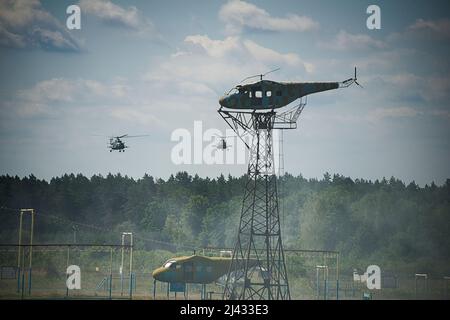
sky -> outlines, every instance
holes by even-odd
[[[373,180],[393,176],[407,182],[443,184],[450,176],[450,1],[436,1],[208,1],[30,0],[0,0],[0,174],[26,176],[31,174],[46,179],[68,173],[96,174],[119,173],[137,178],[145,174],[165,178],[179,171],[211,177],[230,174],[239,176],[246,172],[246,165],[174,164],[171,158],[172,149],[179,143],[170,139],[176,129],[188,129],[194,142],[194,121],[202,121],[203,130],[217,129],[224,133],[227,126],[218,113],[218,98],[246,77],[279,68],[267,78],[276,81],[342,81],[352,76],[354,66],[358,66],[358,80],[363,85],[311,95],[298,123],[298,129],[284,132],[284,171],[310,178],[321,178],[325,172]],[[131,147],[122,153],[107,150],[108,135],[147,135],[125,141]],[[81,8],[81,30],[69,30],[66,25],[67,7],[74,4]],[[367,29],[367,7],[372,4],[379,5],[381,13],[381,30]]]

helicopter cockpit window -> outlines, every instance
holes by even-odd
[[[249,98],[252,98],[252,92],[250,91],[247,93],[249,94]]]
[[[271,97],[272,95],[272,91],[266,91],[266,97]]]
[[[241,89],[237,87],[233,88],[228,94],[228,95],[230,94],[234,94],[241,93]]]
[[[169,261],[165,263],[163,267],[165,268],[169,268],[174,269],[176,266],[176,261]]]

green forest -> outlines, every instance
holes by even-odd
[[[18,231],[18,208],[36,208],[34,243],[120,243],[120,232],[129,231],[135,232],[136,246],[146,250],[159,249],[174,251],[189,250],[206,246],[221,247],[233,247],[236,236],[246,175],[239,177],[221,176],[213,179],[190,175],[186,172],[179,172],[165,180],[146,175],[139,180],[118,174],[95,175],[90,178],[81,175],[67,174],[47,181],[38,179],[33,175],[22,178],[7,175],[0,177],[0,212],[2,219],[0,237],[0,244],[17,243]],[[285,174],[278,182],[282,228],[285,248],[340,250],[344,269],[373,263],[391,269],[445,275],[450,275],[450,178],[441,187],[432,183],[421,188],[414,182],[407,185],[396,178],[369,181],[325,173],[322,179],[306,179],[300,175]]]

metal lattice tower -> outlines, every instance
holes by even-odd
[[[224,299],[243,300],[290,300],[290,294],[281,235],[278,201],[277,183],[274,160],[272,133],[275,125],[276,115],[274,111],[258,113],[235,112],[219,110],[219,112],[224,119],[235,130],[242,129],[253,137],[250,147],[250,156],[239,227],[237,242],[236,242],[224,292]]]

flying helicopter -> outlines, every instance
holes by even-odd
[[[232,146],[228,144],[226,140],[227,138],[234,137],[232,136],[222,136],[214,135],[220,139],[220,140],[216,146],[217,149],[222,150],[227,150],[227,149]]]
[[[354,83],[362,87],[357,81],[356,66],[354,72],[354,77],[340,82],[278,82],[267,80],[263,80],[263,77],[272,72],[279,70],[279,68],[266,73],[245,78],[240,83],[256,77],[261,78],[258,82],[236,86],[218,100],[222,108],[236,109],[267,110],[281,108],[302,97],[311,94],[324,91],[348,87]]]
[[[130,138],[147,136],[149,135],[135,135],[131,136],[127,134],[125,134],[125,135],[109,137],[109,143],[108,147],[110,150],[111,153],[113,150],[117,150],[120,152],[125,152],[125,149],[130,147],[126,145],[125,144],[122,139],[126,138]]]

